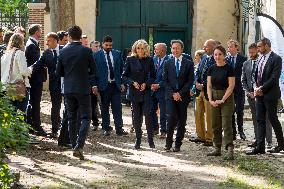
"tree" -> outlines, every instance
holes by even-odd
[[[75,0],[59,0],[61,1],[55,0],[49,0],[50,13],[51,23],[51,30],[56,32],[57,31],[61,30],[65,30],[69,27],[75,24]]]

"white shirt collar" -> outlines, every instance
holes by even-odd
[[[33,37],[31,35],[30,38],[38,43],[39,43],[39,41]]]
[[[175,56],[175,61],[176,63],[177,59],[180,59],[179,60],[181,63],[183,56],[182,55],[178,58],[177,58]]]

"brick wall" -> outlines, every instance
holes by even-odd
[[[45,12],[44,7],[45,9],[46,5],[45,3],[28,3],[29,12],[28,17],[29,17],[28,24],[28,25],[35,24],[41,24],[42,26],[42,36],[40,40],[40,47],[43,51],[44,47],[44,16]]]

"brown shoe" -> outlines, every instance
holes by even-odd
[[[229,146],[228,147],[228,160],[234,160],[234,149],[233,151],[234,147],[231,145]]]
[[[212,152],[207,154],[207,156],[221,156],[221,148],[219,147],[215,147],[213,151]]]
[[[74,149],[73,154],[74,157],[78,157],[80,160],[84,160],[84,157],[82,149]]]
[[[161,139],[165,139],[166,137],[166,133],[162,132],[160,136]]]
[[[213,142],[209,141],[205,141],[205,143],[203,143],[203,146],[213,146]]]

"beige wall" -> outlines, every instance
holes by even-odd
[[[232,38],[235,39],[237,38],[237,22],[233,14],[235,10],[234,0],[195,0],[194,3],[194,12],[195,10],[193,21],[193,30],[192,51],[193,54],[195,50],[202,48],[205,40],[211,38],[219,41],[226,45],[226,41]]]
[[[284,26],[284,1],[282,0],[276,0],[276,19],[281,25],[283,29]]]
[[[46,34],[50,32],[51,32],[51,24],[50,20],[51,22],[50,17],[50,13],[47,13],[47,11],[44,15],[44,36],[48,35]],[[44,48],[46,49],[47,48],[46,44]]]
[[[96,5],[96,1],[94,0],[75,0],[75,24],[80,26],[82,28],[83,32],[83,34],[87,34],[89,41],[90,42],[95,39],[96,18],[96,9],[95,11]]]

